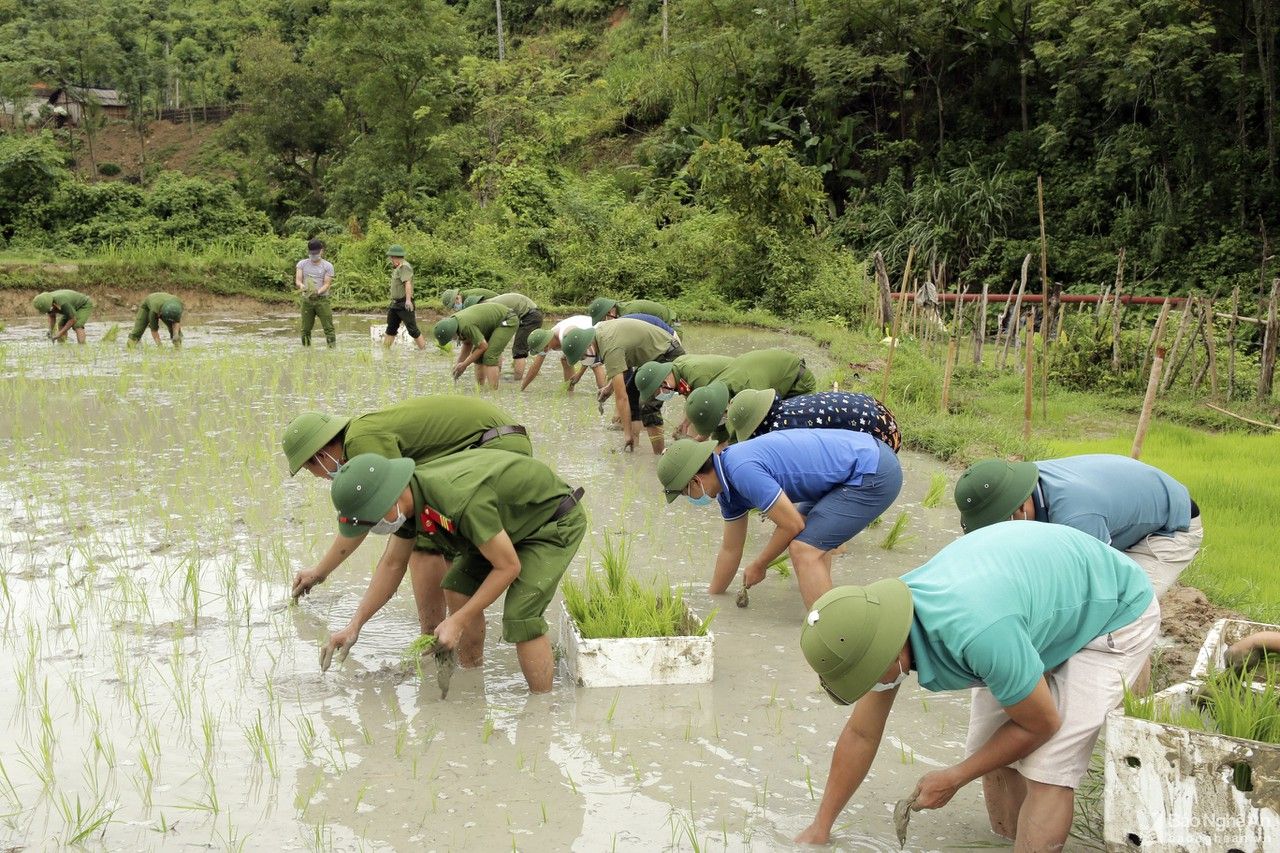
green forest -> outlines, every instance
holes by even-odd
[[[1270,237],[1278,229],[1277,6],[1268,0],[644,0],[622,5],[589,0],[316,0],[102,0],[0,0],[0,102],[19,103],[33,85],[114,87],[128,106],[123,118],[88,105],[79,127],[62,129],[39,117],[12,116],[0,140],[0,248],[7,256],[42,259],[113,257],[173,265],[198,259],[259,288],[285,277],[307,236],[323,237],[339,270],[338,296],[352,306],[381,299],[385,244],[402,242],[427,286],[495,285],[528,290],[555,305],[582,304],[601,292],[650,296],[709,311],[757,309],[779,317],[852,318],[871,298],[869,258],[876,249],[899,271],[913,245],[921,276],[944,269],[946,287],[1008,292],[1027,253],[1039,253],[1036,177],[1043,176],[1049,278],[1070,293],[1099,292],[1115,278],[1118,252],[1125,249],[1127,291],[1224,296],[1239,286],[1249,307],[1269,289]],[[180,175],[146,161],[145,130],[162,109],[232,107],[193,168]],[[112,123],[137,133],[141,166],[134,173],[99,159],[94,145]]]

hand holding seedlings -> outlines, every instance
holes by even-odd
[[[931,772],[921,777],[910,799],[913,810],[934,809],[942,808],[949,802],[962,785],[963,780],[957,778],[954,768],[947,768]]]
[[[1261,631],[1253,634],[1231,645],[1225,652],[1225,662],[1228,667],[1240,669],[1256,666],[1260,663],[1270,654],[1280,652],[1280,632],[1272,631]]]
[[[315,569],[301,570],[295,574],[291,592],[292,599],[296,603],[303,596],[307,594],[316,586],[324,582],[326,576]]]
[[[335,658],[339,664],[345,661],[352,647],[358,638],[358,632],[350,629],[344,629],[331,635],[325,646],[320,651],[320,667],[322,672],[327,672]]]
[[[749,599],[748,590],[744,576],[743,585],[737,597],[736,602],[737,607],[741,608],[745,608],[749,606]]]
[[[897,838],[901,847],[905,847],[907,831],[915,801],[914,797],[912,798],[898,800],[894,810],[894,822]]]

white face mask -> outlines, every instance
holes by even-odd
[[[316,463],[321,469],[326,477],[331,480],[336,476],[341,467],[341,463],[331,455],[325,451],[320,451],[326,457],[332,462],[334,466],[332,470],[328,468],[317,458]]]
[[[312,262],[316,262],[320,260],[321,256],[321,252],[316,252],[312,253],[309,253],[309,258]]]
[[[901,664],[899,662],[900,671],[897,677],[891,683],[876,683],[870,689],[871,692],[886,692],[896,689],[906,678],[908,674],[906,670],[901,668]]]
[[[394,533],[404,524],[407,519],[397,506],[397,519],[392,522],[387,521],[385,518],[381,519],[374,525],[370,528],[369,533],[376,535],[388,535]]]
[[[670,400],[674,397],[676,392],[672,389],[667,391],[662,391],[656,394],[656,399],[660,402],[665,402]]]

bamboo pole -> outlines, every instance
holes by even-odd
[[[1280,277],[1273,279],[1266,317],[1266,324],[1262,349],[1260,371],[1258,385],[1258,400],[1265,403],[1269,400],[1272,392],[1277,349],[1277,339],[1280,334],[1280,318],[1278,318],[1278,300],[1280,300]]]
[[[1206,406],[1220,413],[1253,425],[1273,430],[1280,430],[1280,426],[1274,424],[1270,424],[1245,417],[1213,404],[1206,402]]]
[[[880,251],[876,251],[873,256],[874,274],[877,285],[878,307],[878,325],[882,334],[888,331],[893,322],[895,312],[892,303],[892,293],[891,286],[883,256]]]
[[[1207,367],[1209,375],[1211,396],[1217,400],[1220,394],[1219,372],[1216,349],[1216,336],[1213,323],[1214,312],[1206,309],[1204,336],[1207,359]]]
[[[1047,243],[1044,208],[1043,177],[1037,173],[1037,206],[1039,222],[1040,248],[1040,266],[1041,292],[1048,305],[1050,295],[1050,287],[1047,272]],[[1041,331],[1046,344],[1046,358],[1047,356],[1047,343],[1053,329],[1045,327],[1047,323],[1051,322],[1054,314],[1053,306],[1044,312],[1041,325]]]
[[[1120,369],[1120,360],[1121,352],[1120,341],[1123,304],[1120,300],[1122,292],[1124,266],[1126,251],[1126,247],[1121,247],[1118,254],[1118,259],[1111,319],[1112,343],[1112,373],[1118,373]]]
[[[1148,367],[1149,363],[1154,347],[1158,345],[1162,337],[1167,318],[1171,308],[1171,303],[1167,298],[1162,307],[1148,343],[1145,351],[1142,365],[1141,372],[1145,373]]]
[[[1170,351],[1164,376],[1160,388],[1161,393],[1167,392],[1172,383],[1173,366],[1177,363],[1177,356],[1194,310],[1194,302],[1190,301],[1184,305],[1173,345]]]
[[[1165,350],[1164,346],[1157,346],[1154,357],[1141,412],[1130,456],[1135,459],[1140,459],[1143,444],[1149,427],[1153,408],[1159,386],[1165,355]]]
[[[985,340],[987,316],[987,302],[989,283],[984,281],[976,324],[976,337],[974,351],[974,365],[981,368],[983,347]]]
[[[1227,400],[1230,401],[1234,397],[1235,385],[1236,339],[1238,324],[1238,315],[1240,291],[1240,286],[1233,287],[1232,300],[1232,307],[1228,329],[1228,381]]]
[[[1105,306],[1107,305],[1111,292],[1111,285],[1105,286],[1095,307],[1095,315],[1099,320],[1103,315]],[[1082,310],[1085,303],[1081,303],[1078,310]]]
[[[1021,317],[1021,305],[1028,279],[1031,256],[1029,252],[1025,257],[1022,264],[1020,282],[1010,321],[1010,327],[1007,331],[1004,348],[1001,353],[999,369],[1003,370],[1006,364],[1011,339],[1018,338],[1017,330]]]
[[[949,411],[949,396],[954,367],[957,355],[958,341],[953,335],[949,342],[945,365],[940,411],[946,415]]]
[[[1034,377],[1034,348],[1033,344],[1034,324],[1034,308],[1025,326],[1025,334],[1024,401],[1024,421],[1023,430],[1024,440],[1030,441],[1031,436],[1033,401]]]
[[[904,312],[900,310],[894,313],[894,320],[892,332],[890,338],[889,349],[882,384],[882,390],[879,400],[887,405],[888,391],[893,358],[896,347],[901,317]],[[900,299],[904,304],[907,285],[911,278],[910,274],[916,248],[913,244],[909,249],[900,290]]]

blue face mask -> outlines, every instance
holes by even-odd
[[[675,390],[665,391],[656,394],[656,400],[660,402],[665,402],[671,400],[675,395]]]
[[[705,493],[705,489],[703,489],[703,493],[700,497],[696,498],[690,495],[685,495],[688,502],[695,506],[704,507],[711,504],[713,499]],[[700,489],[702,489],[700,482],[699,484]]]

